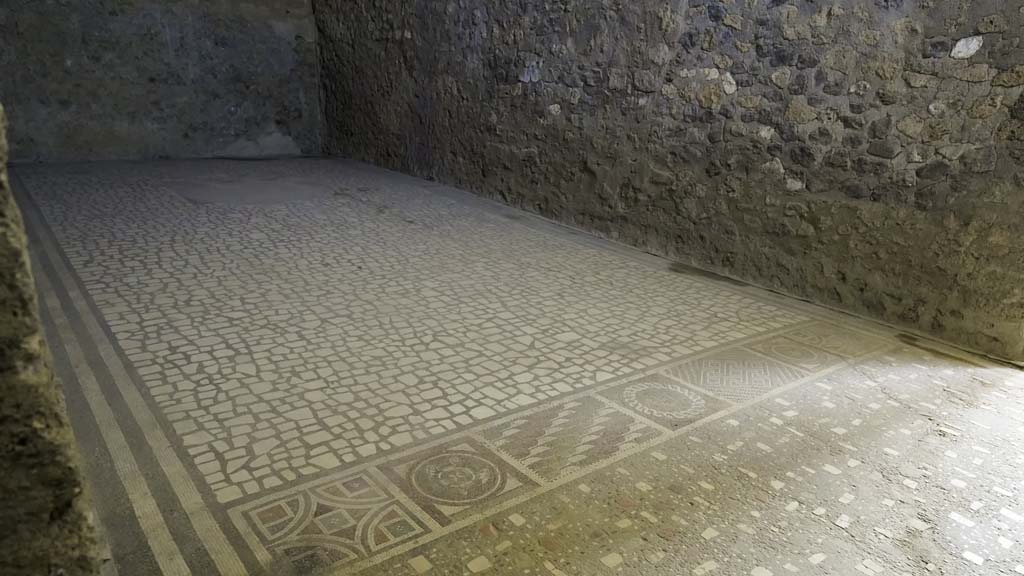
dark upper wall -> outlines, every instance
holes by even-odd
[[[643,248],[812,299],[920,329],[1001,356],[1024,360],[1024,45],[1024,8],[1019,0],[838,0],[834,2],[713,0],[523,0],[518,2],[395,0],[316,0],[325,102],[327,149],[422,175],[433,176]]]
[[[234,156],[318,153],[320,121],[314,26],[308,0],[0,0],[0,98],[7,106],[13,160],[81,160],[123,158]]]
[[[8,183],[6,171],[7,152],[4,109],[0,106],[0,527],[0,574],[7,576],[27,576],[50,575],[83,576],[98,573],[93,532],[85,509],[81,479],[74,454],[72,433],[67,421],[62,396],[48,364],[49,355],[41,331],[23,224]]]

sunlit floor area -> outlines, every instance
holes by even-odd
[[[662,260],[438,184],[343,160],[273,160],[19,165],[12,177],[30,234],[41,309],[109,556],[106,573],[133,576],[197,574],[565,575],[1024,574],[1024,382],[1019,371],[924,339]]]

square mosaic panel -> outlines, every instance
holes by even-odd
[[[281,495],[277,498],[250,506],[242,514],[243,524],[238,528],[253,535],[275,560],[287,564],[298,574],[311,574],[366,558],[428,532],[427,526],[393,496],[385,486],[363,471],[343,478],[337,478]]]
[[[483,431],[482,435],[497,448],[528,467],[546,479],[552,480],[608,458],[660,435],[658,430],[594,398],[582,397],[546,409],[519,417]]]
[[[674,430],[688,425],[729,406],[726,402],[701,393],[673,379],[661,374],[651,374],[600,392],[601,395],[657,423]]]
[[[811,325],[798,328],[786,333],[787,338],[848,358],[860,357],[883,347],[886,343],[881,339],[830,324],[816,323]]]
[[[457,519],[536,486],[535,482],[506,462],[501,457],[472,438],[460,437],[452,441],[379,465],[380,470],[417,505],[443,526]]]
[[[814,373],[830,368],[845,361],[844,358],[805,343],[782,336],[775,336],[746,345],[747,347],[779,361]]]
[[[703,389],[720,398],[735,402],[745,402],[753,400],[775,389],[795,381],[807,375],[804,371],[764,357],[746,348],[738,347],[727,349],[665,369],[663,372],[675,378]]]

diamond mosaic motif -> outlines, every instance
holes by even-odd
[[[663,373],[707,391],[716,396],[734,402],[747,402],[806,376],[806,372],[767,358],[745,348],[740,347],[723,350],[665,369]]]
[[[580,397],[541,411],[531,413],[497,425],[484,431],[482,435],[496,447],[547,479],[554,479],[600,461],[658,436],[658,430],[594,398]]]

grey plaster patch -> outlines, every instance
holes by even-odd
[[[272,156],[320,153],[320,93],[312,9],[309,0],[277,0],[192,2],[180,0],[81,0],[66,2],[6,2],[0,17],[0,99],[11,109],[13,158],[19,161],[71,161],[117,159],[190,158],[215,156]]]
[[[292,138],[273,129],[272,129],[265,133],[237,140],[227,147],[213,154],[214,157],[244,157],[252,158],[282,156],[295,156],[301,153],[300,148]]]

